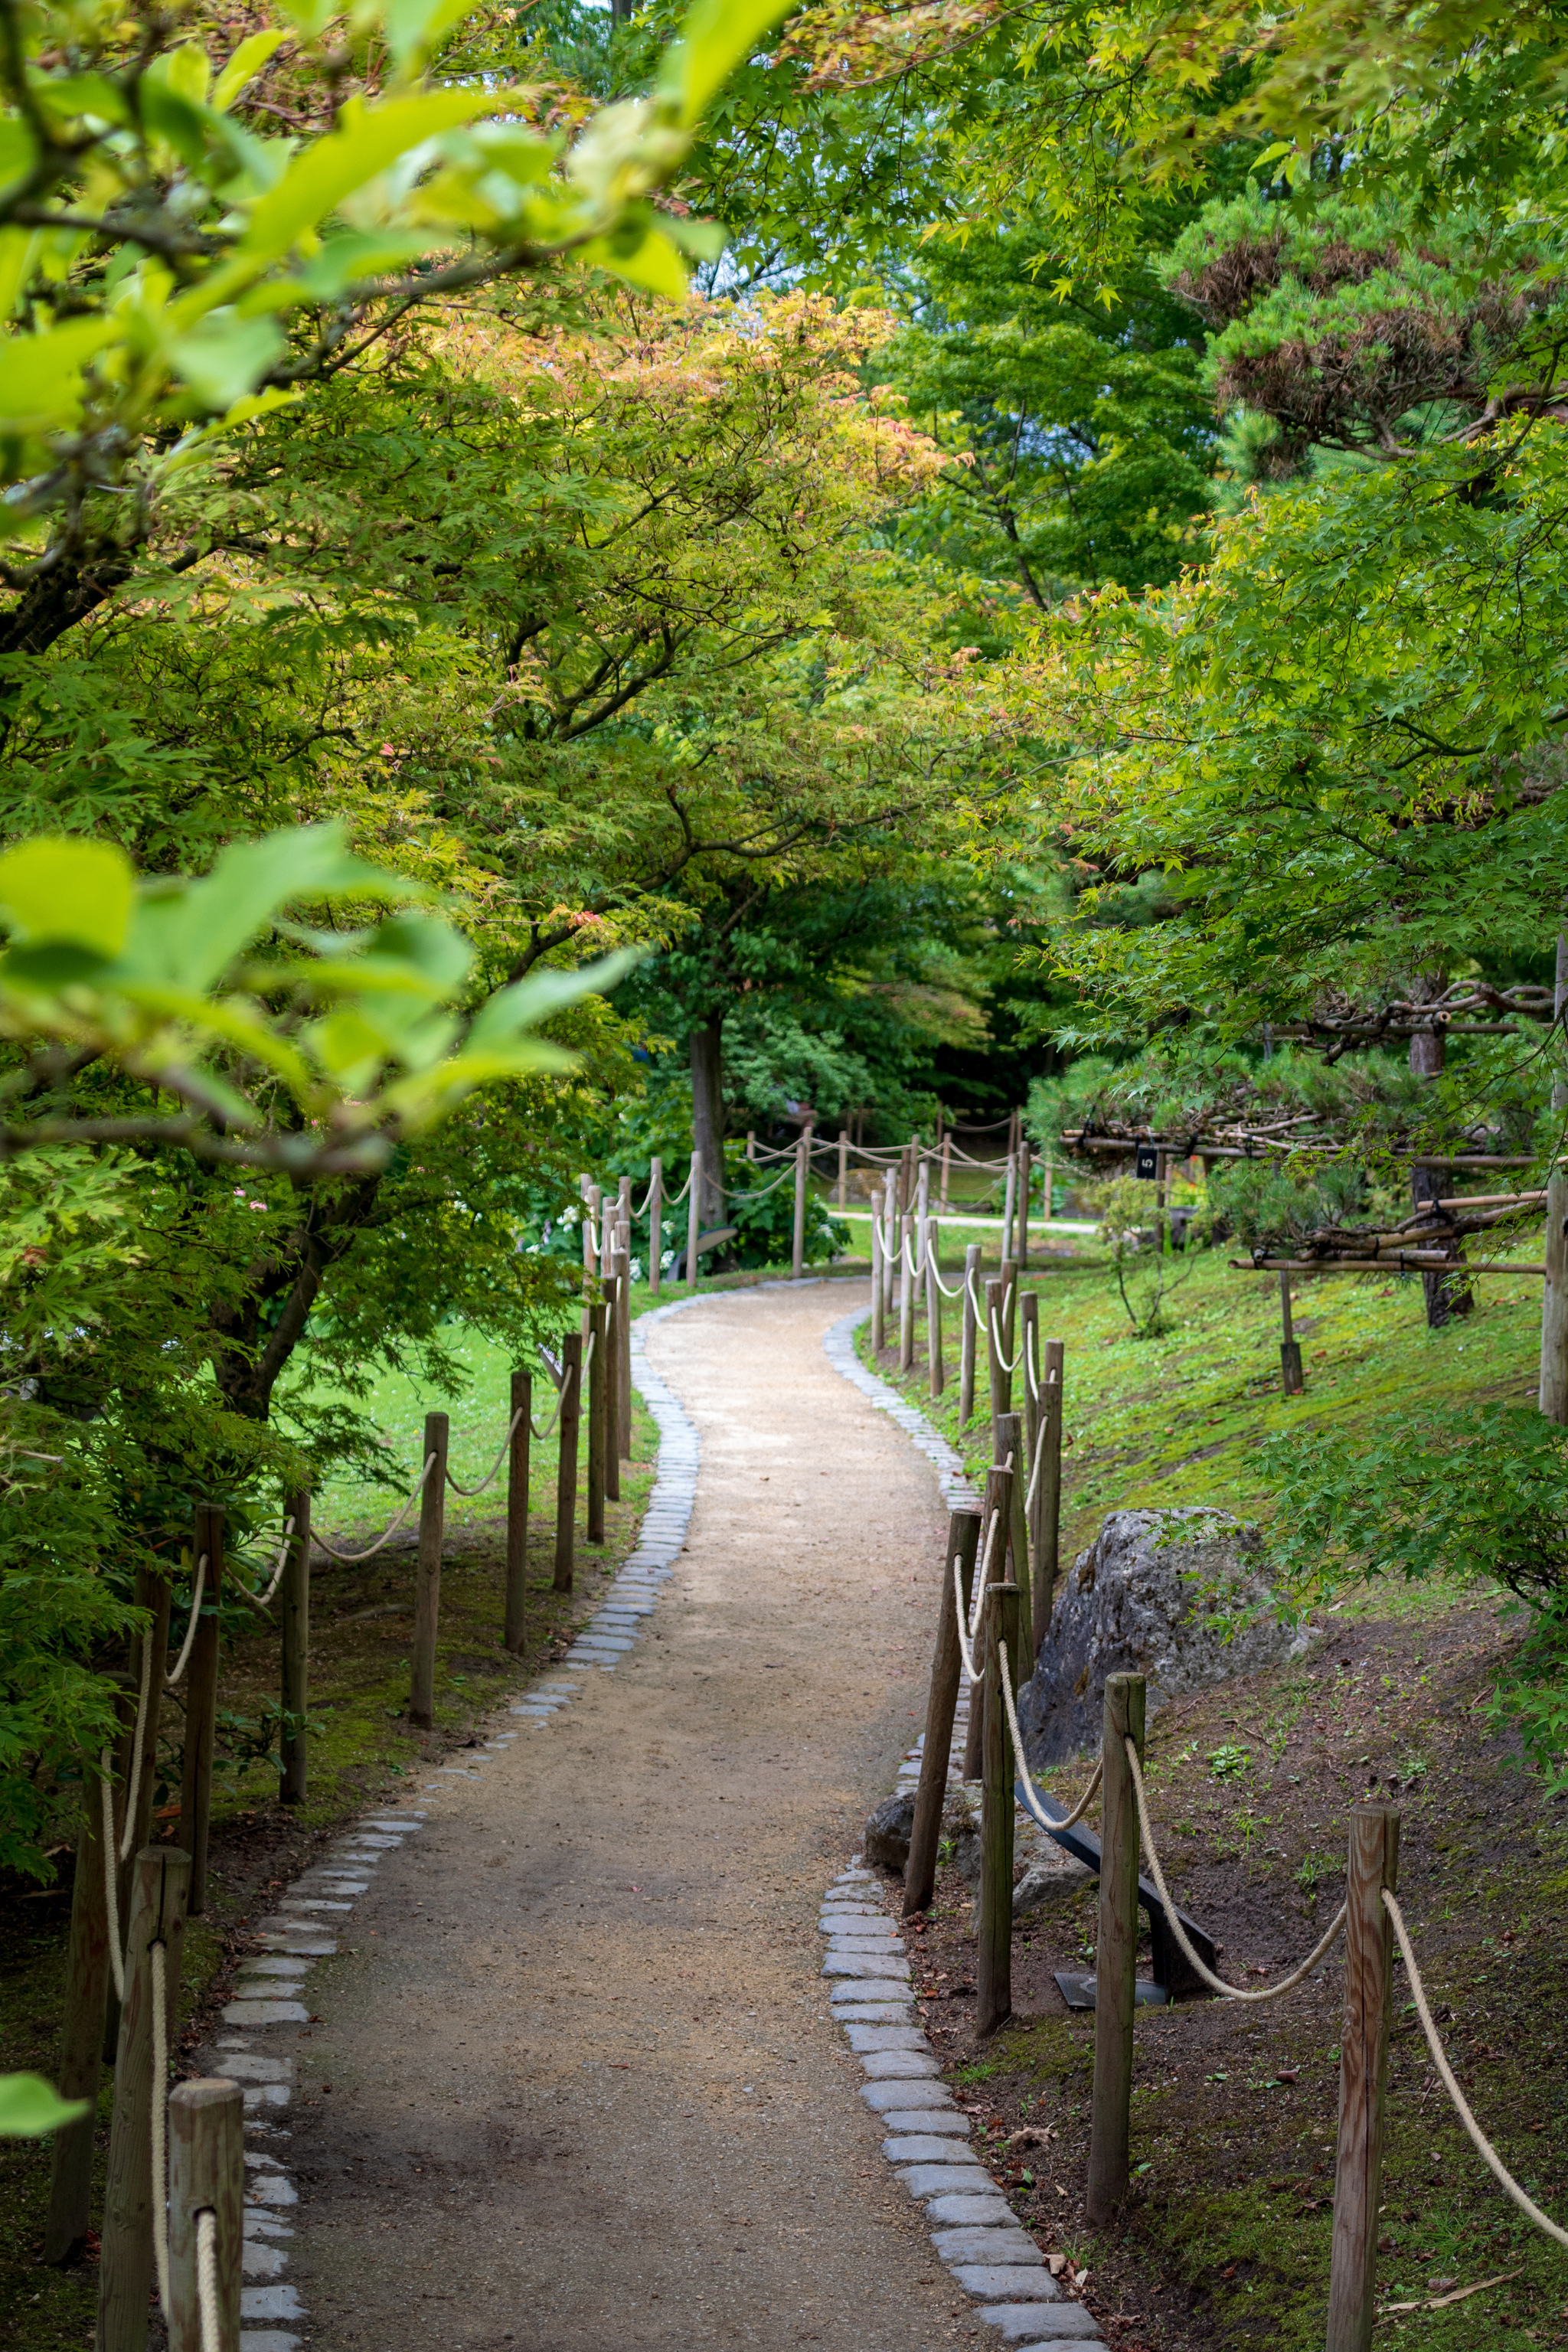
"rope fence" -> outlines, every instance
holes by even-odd
[[[1142,1675],[1110,1674],[1104,1684],[1102,1753],[1071,1811],[1051,1811],[1029,1769],[1018,1713],[1018,1690],[1049,1624],[1051,1591],[1037,1589],[1049,1566],[1025,1509],[1028,1559],[1019,1558],[1012,1454],[989,1469],[984,1509],[967,1504],[952,1511],[905,1883],[905,1916],[931,1905],[960,1687],[970,1689],[963,1778],[981,1781],[980,1883],[974,1934],[976,2024],[983,2038],[1010,2016],[1016,1823],[1021,1813],[1097,1872],[1100,1892],[1095,1976],[1082,1981],[1096,2020],[1086,2210],[1091,2224],[1110,2221],[1124,2201],[1131,2180],[1131,2126],[1139,1905],[1148,1908],[1159,1998],[1210,1996],[1247,2010],[1298,1993],[1342,1945],[1344,1981],[1327,2352],[1364,2352],[1378,2315],[1373,2299],[1392,1982],[1395,1946],[1436,2074],[1475,2150],[1513,2207],[1554,2243],[1568,2250],[1568,2230],[1547,2215],[1513,2175],[1477,2120],[1445,2053],[1395,1889],[1399,1815],[1370,1801],[1351,1808],[1344,1896],[1306,1955],[1265,1986],[1235,1986],[1218,1974],[1211,1939],[1179,1910],[1170,1888],[1151,1811],[1143,1759],[1146,1685]],[[1051,1342],[1047,1394],[1060,1399],[1060,1359]],[[1100,1798],[1099,1837],[1077,1829]],[[1030,1506],[1040,1477],[1041,1448],[1037,1440]],[[1021,1604],[1034,1599],[1033,1625],[1026,1632]]]

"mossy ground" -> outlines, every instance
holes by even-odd
[[[1222,1942],[1230,1969],[1277,1969],[1309,1946],[1337,1904],[1350,1804],[1370,1793],[1401,1809],[1403,1904],[1442,2031],[1479,2117],[1531,2193],[1562,2219],[1568,2200],[1568,2030],[1563,2023],[1568,1805],[1551,1802],[1486,1705],[1520,1633],[1519,1621],[1488,1593],[1371,1587],[1324,1613],[1307,1660],[1176,1703],[1157,1717],[1151,1743],[1150,1799],[1176,1892]],[[1115,2227],[1090,2231],[1082,2213],[1094,2019],[1066,2010],[1054,1971],[1093,1966],[1095,1889],[1081,1884],[1036,1916],[1015,1940],[1015,2019],[984,2045],[973,2037],[972,1915],[966,1888],[944,1871],[930,1922],[910,1938],[932,2032],[1023,2219],[1085,2273],[1085,2293],[1120,2352],[1265,2344],[1303,2352],[1322,2343],[1331,2217],[1341,1969],[1331,1966],[1276,2011],[1200,2002],[1138,2011],[1131,2195]],[[1539,1340],[1539,1278],[1489,1277],[1469,1318],[1428,1333],[1418,1283],[1334,1278],[1297,1293],[1308,1392],[1291,1401],[1279,1392],[1278,1282],[1228,1271],[1218,1251],[1196,1262],[1162,1339],[1134,1340],[1104,1265],[1085,1245],[1039,1273],[1042,1332],[1068,1342],[1063,1557],[1069,1559],[1112,1507],[1197,1502],[1267,1517],[1270,1499],[1255,1466],[1259,1438],[1310,1422],[1373,1432],[1381,1416],[1420,1402],[1532,1397]],[[1568,2342],[1568,2259],[1517,2215],[1474,2156],[1434,2074],[1399,1971],[1387,2116],[1378,2336],[1442,2351]],[[901,1385],[983,1470],[985,1423],[957,1429],[956,1339],[949,1338],[949,1394],[933,1408],[921,1361]],[[1394,2311],[1507,2272],[1505,2283],[1438,2311]],[[1051,1775],[1058,1795],[1078,1794],[1081,1765]]]

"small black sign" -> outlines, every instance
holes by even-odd
[[[1158,1174],[1159,1153],[1155,1145],[1140,1143],[1136,1148],[1135,1172],[1139,1179],[1154,1181]]]

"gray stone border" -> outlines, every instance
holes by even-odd
[[[294,2060],[266,2052],[267,2029],[309,2023],[306,1981],[317,1960],[334,1956],[356,1900],[369,1890],[378,1864],[429,1817],[428,1804],[367,1811],[300,1873],[254,1931],[258,1950],[241,1962],[234,1998],[222,2011],[222,2029],[204,2055],[210,2072],[240,2081],[244,2087],[246,2189],[240,2352],[302,2352],[298,2326],[309,2318],[287,2274],[299,2190],[289,2171],[287,2116],[295,2076]],[[548,1725],[582,1686],[580,1676],[596,1669],[608,1672],[631,1650],[685,1544],[696,1492],[700,1453],[695,1426],[646,1360],[644,1328],[715,1295],[698,1292],[644,1313],[631,1331],[632,1377],[658,1430],[658,1469],[636,1543],[594,1616],[576,1636],[563,1664],[508,1705],[510,1717],[533,1728]],[[484,1748],[438,1768],[418,1793],[433,1801],[455,1777],[474,1778],[521,1734],[511,1727],[492,1729]]]
[[[1098,2326],[1083,2304],[1068,2299],[985,2166],[967,2145],[971,2125],[941,2079],[941,2064],[915,2011],[904,1938],[880,1900],[881,1882],[858,1854],[825,1893],[818,1924],[828,1943],[822,1973],[832,1984],[831,2007],[864,2071],[862,2095],[887,2127],[881,2149],[908,2191],[922,2205],[937,2255],[1006,2343],[1052,2352],[1072,2345],[1104,2344]],[[870,1314],[869,1305],[838,1319],[824,1337],[824,1349],[835,1369],[890,1417],[934,1464],[948,1507],[978,1500],[956,1452],[915,1407],[861,1362],[854,1349],[855,1333]],[[924,1733],[899,1769],[900,1790],[918,1781]],[[960,1755],[967,1728],[968,1695],[961,1691],[953,1745]],[[949,1784],[961,1778],[959,1766],[949,1764]]]

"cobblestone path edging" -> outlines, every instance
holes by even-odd
[[[200,2056],[205,2069],[244,2084],[246,2187],[240,2352],[299,2352],[308,2315],[287,2274],[299,2192],[289,2172],[288,2113],[294,2085],[294,2061],[267,2051],[268,2029],[308,2025],[307,1979],[318,1960],[334,1956],[356,1900],[368,1891],[381,1858],[418,1831],[431,1810],[428,1805],[369,1811],[340,1834],[280,1895],[254,1934],[258,1949],[241,1963],[234,1998],[222,2012],[224,2029]],[[633,1647],[685,1543],[696,1491],[700,1453],[696,1430],[667,1386],[646,1362],[644,1328],[700,1302],[698,1293],[639,1317],[631,1335],[632,1377],[659,1433],[658,1470],[636,1546],[560,1666],[510,1705],[509,1715],[529,1728],[543,1727],[573,1699],[585,1674],[613,1669]],[[521,1734],[501,1717],[484,1747],[438,1769],[419,1793],[436,1801],[450,1778],[472,1778]]]
[[[960,2286],[977,2300],[978,2316],[998,2328],[1005,2342],[1047,2352],[1104,2341],[1088,2308],[1064,2295],[1037,2244],[1016,2219],[1001,2188],[966,2142],[972,2126],[941,2079],[941,2064],[917,2019],[904,1941],[881,1900],[884,1882],[857,1856],[825,1893],[819,1924],[828,1944],[822,1974],[832,1982],[831,2007],[864,2071],[862,2095],[887,2127],[882,2151],[912,2197],[922,2204],[936,2252]],[[949,1508],[978,1500],[955,1452],[918,1410],[859,1360],[854,1335],[871,1311],[868,1306],[841,1318],[824,1337],[824,1349],[834,1368],[890,1417],[934,1463]],[[920,1774],[924,1733],[900,1767],[899,1788],[912,1788]],[[952,1748],[962,1757],[967,1727],[968,1693],[961,1689]],[[960,1766],[949,1767],[950,1784],[961,1780]]]

